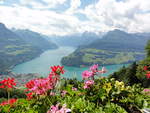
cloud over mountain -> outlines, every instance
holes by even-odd
[[[2,2],[0,2],[0,12],[1,16],[0,18],[0,22],[4,23],[10,28],[14,27],[17,28],[29,28],[34,31],[37,31],[44,34],[51,35],[63,35],[70,34],[78,32],[83,32],[88,31],[93,32],[106,31],[118,28],[129,32],[150,32],[150,20],[149,22],[150,14],[150,1],[148,0],[17,0],[15,1],[5,0]]]

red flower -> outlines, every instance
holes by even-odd
[[[11,106],[18,100],[16,99],[10,99],[7,101],[3,101],[0,105],[0,106],[11,105]]]
[[[25,84],[25,87],[29,89],[33,88],[35,84],[34,85],[34,80],[31,80]]]
[[[148,80],[149,78],[150,80],[150,66],[145,66],[144,65],[143,70],[146,71],[146,74],[145,74]]]
[[[32,92],[31,92],[27,94],[26,93],[27,99],[27,100],[31,100],[33,96],[32,97]]]
[[[9,78],[5,79],[1,81],[0,82],[0,88],[14,88],[12,87],[16,86],[16,84],[14,78]]]
[[[64,74],[65,70],[64,72],[64,66],[58,66],[60,65],[56,66],[52,66],[49,68],[51,68],[53,73],[56,75]]]
[[[144,66],[143,69],[143,70],[147,71],[145,70],[148,70],[148,66]]]
[[[14,104],[17,100],[18,99],[10,99],[9,102],[10,105]]]
[[[5,88],[4,85],[1,85],[0,88]]]
[[[146,73],[146,75],[147,79],[150,79],[150,71]]]
[[[8,104],[8,101],[3,101],[0,105],[0,106],[4,106]]]

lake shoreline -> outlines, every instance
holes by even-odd
[[[48,75],[50,71],[50,66],[58,65],[62,65],[61,64],[60,62],[62,57],[67,56],[67,55],[72,53],[77,48],[72,47],[64,46],[66,47],[62,46],[64,47],[59,47],[58,49],[52,50],[48,50],[44,52],[38,57],[30,61],[17,65],[16,66],[12,68],[12,72],[16,73],[17,74],[24,74],[33,73],[37,73],[44,77]],[[70,78],[74,77],[74,75],[77,79],[81,79],[81,75],[83,71],[87,70],[90,67],[88,66],[84,67],[80,67],[64,66],[66,72],[63,76],[63,77]],[[102,75],[107,76],[112,73],[123,67],[125,65],[129,65],[127,64],[116,64],[114,65],[100,65],[99,67],[105,66],[108,71],[108,73]]]
[[[11,65],[9,68],[2,72],[0,72],[1,76],[3,74],[8,74],[6,73],[13,72],[14,74],[13,69],[14,67],[18,65],[20,65],[26,62],[28,62],[36,58],[40,57],[40,55],[44,53],[46,51],[51,50],[55,50],[59,48],[59,47],[55,48],[42,51],[40,54],[36,55],[29,59],[24,60],[15,64]],[[17,73],[16,72],[16,74],[17,74]]]
[[[16,66],[21,65],[25,63],[27,63],[35,59],[41,58],[39,57],[43,55],[42,54],[46,53],[48,51],[56,51],[60,49],[61,48],[72,48],[73,50],[73,52],[76,48],[75,47],[65,46],[59,46],[58,48],[54,49],[49,49],[45,51],[42,52],[42,53],[35,57],[29,60],[16,64],[10,67],[9,70],[13,72],[13,70]],[[54,63],[54,65],[55,65],[55,64]],[[26,72],[26,74],[27,74],[27,73]]]
[[[129,63],[121,63],[121,64],[102,64],[100,65],[98,64],[99,66],[105,67],[105,66],[110,66],[110,65],[126,65],[126,64],[132,64],[133,62],[129,62]],[[68,66],[68,65],[62,65],[67,67],[75,67],[75,68],[86,68],[92,66],[92,65],[90,65],[88,66],[88,65],[85,65],[82,67],[82,66]],[[135,61],[136,62],[136,61]],[[96,64],[96,63],[95,64]],[[94,65],[94,64],[93,65]]]

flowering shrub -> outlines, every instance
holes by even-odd
[[[124,84],[125,83],[121,81],[117,81],[113,78],[107,78],[99,76],[97,75],[99,75],[106,72],[106,69],[104,67],[100,70],[98,66],[99,65],[93,65],[87,70],[82,73],[83,81],[79,81],[75,79],[68,79],[66,80],[61,78],[61,73],[62,75],[65,71],[63,66],[55,66],[51,67],[51,71],[48,77],[36,79],[34,79],[25,84],[25,92],[27,92],[26,97],[27,95],[27,99],[10,99],[7,101],[3,101],[0,105],[0,112],[5,113],[9,112],[12,113],[70,113],[68,112],[75,113],[113,113],[115,112],[120,113],[124,113],[136,111],[137,112],[141,112],[141,109],[144,108],[150,107],[150,100],[149,89],[144,89],[138,85],[129,86]],[[94,76],[97,76],[97,80],[96,77]]]
[[[28,100],[30,100],[34,94],[37,95],[47,95],[48,91],[54,89],[55,86],[57,82],[60,78],[60,74],[62,73],[63,75],[64,71],[63,66],[52,66],[51,68],[52,70],[47,78],[40,78],[32,80],[25,84],[25,86],[27,89],[26,91],[30,92],[27,94]]]
[[[1,106],[7,105],[11,105],[12,107],[13,103],[14,103],[18,100],[16,99],[10,99],[10,93],[12,89],[12,87],[13,89],[15,85],[16,87],[16,84],[14,78],[8,78],[6,79],[5,79],[1,81],[0,82],[0,88],[5,89],[7,91],[8,95],[7,99],[8,97],[8,100],[7,101],[3,101],[0,105]]]
[[[31,92],[36,94],[39,95],[43,95],[44,94],[49,90],[53,89],[53,85],[51,81],[47,78],[42,78],[44,79],[35,79],[32,84],[34,86],[32,87],[27,87],[29,92],[30,90]],[[29,82],[30,84],[30,81]]]

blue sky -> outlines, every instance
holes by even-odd
[[[150,15],[150,0],[0,0],[0,22],[4,23],[7,27],[11,28],[24,29],[28,29],[48,35],[66,35],[76,33],[81,33],[86,31],[98,33],[99,32],[104,32],[115,29],[119,29],[124,30],[128,32],[150,32],[150,19],[149,21]]]

